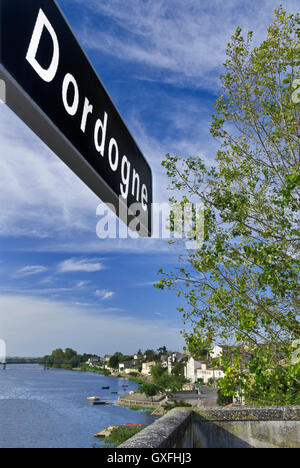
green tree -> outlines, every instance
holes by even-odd
[[[50,356],[47,355],[40,359],[40,362],[43,366],[46,362],[49,367],[53,367],[58,369],[62,368],[67,369],[72,369],[76,367],[79,367],[82,363],[86,362],[89,356],[87,355],[78,355],[76,351],[75,351],[70,348],[66,348],[64,352],[61,348],[54,350]]]
[[[141,384],[139,391],[140,393],[144,393],[147,397],[152,399],[153,402],[153,397],[157,395],[158,394],[160,390],[158,386],[154,384],[150,384],[145,382],[146,383]]]
[[[185,361],[180,361],[175,363],[172,370],[172,374],[176,376],[184,375]]]
[[[299,222],[300,216],[299,95],[295,97],[295,84],[299,78],[300,51],[299,44],[299,15],[289,15],[280,7],[275,13],[275,21],[268,29],[266,40],[256,47],[252,47],[253,35],[251,31],[244,37],[239,27],[228,45],[224,73],[221,77],[223,91],[215,104],[216,112],[212,115],[211,135],[221,142],[213,167],[207,167],[199,157],[182,158],[168,155],[163,164],[171,180],[172,202],[182,204],[201,200],[204,206],[205,218],[204,243],[199,249],[187,251],[181,258],[182,266],[178,273],[163,272],[158,288],[168,287],[177,290],[177,294],[185,298],[186,306],[179,308],[188,327],[184,331],[188,351],[196,358],[206,346],[210,350],[214,342],[234,342],[237,346],[231,356],[223,356],[222,361],[226,376],[218,382],[224,396],[234,396],[237,387],[250,400],[272,404],[289,404],[299,399],[299,361],[292,364],[293,341],[299,337],[299,263],[300,239]],[[251,359],[245,361],[245,347]],[[188,236],[192,238],[196,234],[195,230]]]
[[[149,362],[155,361],[157,359],[157,355],[156,354],[153,350],[150,349],[145,351],[146,361]]]
[[[168,372],[168,369],[165,367],[164,367],[159,363],[152,367],[151,374],[155,383],[157,383],[162,376]]]
[[[232,397],[228,396],[224,396],[222,392],[219,391],[218,394],[217,402],[218,406],[226,406],[230,404],[232,404]]]
[[[109,366],[114,369],[118,369],[120,363],[124,362],[124,357],[122,353],[118,352],[117,352],[110,358],[109,362]]]
[[[176,392],[181,391],[183,387],[187,382],[186,378],[182,375],[171,375],[167,374],[162,377],[160,383],[165,390],[171,390],[171,392]]]
[[[166,355],[168,352],[167,347],[165,346],[163,346],[157,349],[157,354],[158,352],[159,357]]]
[[[78,357],[77,352],[70,348],[66,348],[64,354],[64,359],[68,361],[72,361],[71,360]]]

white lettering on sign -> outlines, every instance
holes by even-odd
[[[46,16],[42,10],[40,9],[33,33],[27,54],[26,59],[34,69],[41,78],[46,82],[51,82],[54,78],[57,72],[59,61],[59,45],[58,41],[57,36],[51,24]],[[37,60],[36,57],[39,45],[43,32],[46,27],[52,39],[53,45],[53,54],[50,65],[47,69],[43,68]]]
[[[127,199],[129,190],[130,175],[130,171],[131,165],[126,156],[124,155],[122,159],[121,170],[121,177],[122,181],[120,185],[121,194],[124,199]]]
[[[94,133],[95,149],[102,155],[100,156],[104,156],[104,154],[106,139],[107,126],[108,116],[106,112],[105,111],[103,120],[102,122],[99,118],[96,122]],[[101,144],[99,144],[99,132],[101,128]]]
[[[60,59],[59,46],[57,35],[49,20],[46,16],[42,9],[40,9],[38,15],[26,57],[26,59],[41,79],[50,84],[54,79],[57,73]],[[71,116],[77,115],[81,101],[83,103],[80,128],[84,135],[89,124],[94,126],[93,131],[95,151],[104,157],[106,148],[109,118],[109,115],[104,111],[103,118],[96,115],[95,107],[86,96],[81,100],[78,82],[74,76],[70,73],[66,73],[63,80],[62,87],[62,101],[66,112]],[[132,165],[127,156],[123,155],[120,166],[120,159],[118,142],[115,138],[111,137],[108,144],[108,163],[112,172],[116,172],[119,168],[121,174],[120,191],[122,198],[126,200],[129,193],[136,198],[137,202],[142,201],[143,210],[147,212],[148,206],[148,192],[145,184],[141,185],[141,180],[140,175]],[[44,31],[48,31],[52,39],[53,47],[51,62],[47,70],[37,61],[37,54]],[[94,122],[91,121],[94,114]]]
[[[117,143],[115,139],[113,138],[111,138],[109,145],[109,160],[110,166],[113,171],[116,171],[118,167],[119,163],[119,151]],[[114,162],[113,159],[113,151],[114,153]],[[114,152],[113,150],[114,148]]]
[[[88,99],[86,98],[85,97],[84,107],[82,116],[81,127],[82,132],[85,133],[87,121],[88,115],[93,113],[93,106],[90,104]]]
[[[64,79],[63,83],[62,94],[64,106],[69,115],[74,116],[76,115],[78,109],[79,103],[79,92],[77,83],[75,79],[71,74],[67,74]],[[70,105],[68,102],[68,92],[70,88],[70,85],[72,85],[74,93],[73,103]]]

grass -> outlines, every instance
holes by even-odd
[[[178,401],[176,400],[171,403],[163,406],[166,411],[170,411],[175,408],[188,407],[192,408],[192,405],[182,400]]]
[[[110,376],[110,372],[108,375],[108,371],[106,369],[102,368],[95,369],[88,365],[84,365],[80,367],[80,370],[86,372],[95,373]]]
[[[131,427],[121,426],[116,428],[112,431],[110,436],[105,439],[105,445],[109,446],[110,447],[117,447],[147,427],[146,425],[142,425],[144,426],[135,427]]]

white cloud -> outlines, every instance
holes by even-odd
[[[42,273],[43,273],[48,270],[46,267],[39,265],[35,266],[27,266],[22,268],[17,271],[16,275],[19,276],[23,277],[35,275]]]
[[[0,235],[23,236],[33,236],[39,238],[63,237],[68,230],[74,237],[78,231],[94,234],[95,230],[95,213],[99,200],[78,178],[74,173],[61,162],[59,158],[55,155],[4,105],[0,105],[0,149],[1,153],[0,164]]]
[[[152,286],[152,288],[157,281],[158,280],[152,280],[154,281],[150,281],[139,283],[134,284],[134,286],[141,287]]]
[[[82,29],[83,20],[75,31],[86,46],[102,50],[123,60],[130,60],[134,65],[127,70],[136,74],[135,64],[147,65],[146,79],[170,81],[186,86],[190,84],[214,89],[219,67],[223,61],[225,47],[231,33],[237,25],[253,29],[261,41],[265,33],[267,24],[272,21],[272,11],[279,2],[272,0],[244,2],[238,0],[214,1],[184,0],[112,0],[106,3],[95,0],[77,1],[86,20],[86,30]],[[142,253],[157,251],[171,251],[166,242],[100,240],[96,238],[96,209],[99,199],[5,106],[1,104],[0,109],[0,236],[30,236],[36,239],[35,250],[78,252],[124,251]],[[199,102],[185,96],[170,95],[167,100],[164,96],[165,108],[164,123],[174,131],[169,133],[167,128],[162,138],[150,136],[139,110],[129,114],[128,125],[151,165],[154,173],[154,201],[164,202],[169,197],[166,188],[168,181],[161,167],[161,161],[167,152],[183,155],[200,155],[207,162],[213,159],[216,152],[208,131],[209,123],[206,109],[199,109]],[[95,26],[98,12],[110,20],[110,27]],[[290,11],[297,11],[298,1],[287,0],[280,2]],[[88,23],[91,12],[94,20],[93,24]],[[148,118],[155,121],[155,114]],[[152,77],[153,70],[159,71]]]
[[[99,271],[105,269],[104,265],[98,261],[97,261],[90,259],[81,259],[71,258],[60,263],[58,269],[60,273],[66,273],[71,272],[69,273],[78,272],[84,272],[91,273]]]
[[[63,302],[44,300],[35,297],[4,295],[0,297],[0,309],[6,313],[1,314],[0,321],[1,338],[6,341],[8,355],[23,355],[38,356],[48,354],[54,349],[60,347],[71,347],[82,353],[109,354],[119,351],[130,354],[141,348],[157,348],[163,344],[172,349],[180,350],[183,345],[183,341],[179,330],[172,323],[158,319],[153,320],[133,319],[116,313],[104,311],[100,308],[96,308],[91,312],[90,308],[71,306]]]
[[[114,0],[107,2],[100,2],[96,0],[87,0],[82,4],[80,0],[76,2],[81,4],[83,9],[90,8],[94,15],[98,12],[110,19],[110,27],[96,27],[88,22],[88,17],[79,34],[86,47],[98,50],[116,56],[120,59],[142,64],[148,66],[147,79],[152,76],[158,80],[180,84],[187,83],[206,88],[213,89],[218,85],[218,74],[224,61],[226,46],[234,30],[239,26],[246,30],[254,30],[258,40],[262,40],[266,32],[266,28],[273,20],[273,11],[281,3],[290,12],[297,12],[299,6],[297,0],[263,0],[242,1],[238,0],[213,0],[209,1],[189,0],[130,0]]]
[[[89,284],[91,282],[87,281],[81,281],[76,284],[76,288],[82,289],[83,288]]]
[[[105,290],[97,290],[95,294],[98,297],[102,300],[106,300],[112,298],[115,294],[116,293],[111,291]]]
[[[5,106],[1,105],[0,126],[0,236],[32,237],[37,240],[34,246],[34,250],[41,250],[73,252],[134,251],[138,253],[150,251],[167,250],[168,246],[166,242],[162,243],[153,240],[99,240],[96,235],[96,226],[99,219],[96,215],[96,209],[100,201],[43,143]],[[166,191],[161,188],[166,186],[166,182],[161,175],[162,171],[160,163],[162,155],[166,153],[167,144],[164,148],[154,140],[147,136],[142,126],[136,129],[137,135],[142,142],[145,153],[151,161],[153,167],[157,201],[166,200]],[[24,249],[23,243],[18,247]]]

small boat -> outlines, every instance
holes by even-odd
[[[101,405],[101,406],[104,405],[112,405],[112,403],[101,401],[96,401],[92,404],[96,406]]]
[[[103,386],[102,389],[105,390],[110,389],[110,386]]]
[[[88,397],[87,400],[90,401],[96,402],[100,400],[99,398],[94,396],[95,397]]]
[[[118,392],[111,392],[111,394],[118,394]]]

